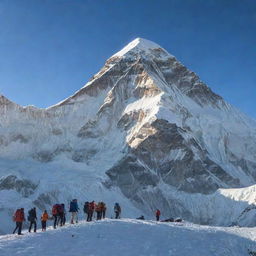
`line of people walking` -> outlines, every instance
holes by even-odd
[[[47,211],[45,209],[41,216],[41,223],[42,231],[46,231],[47,223],[48,220],[53,220],[53,228],[55,229],[59,226],[64,226],[66,222],[66,213],[65,204],[57,204],[53,205],[52,210],[52,216],[48,215]],[[97,203],[94,201],[89,202],[85,202],[83,207],[83,211],[85,215],[85,219],[89,222],[93,220],[93,215],[95,218],[97,220],[105,219],[106,213],[107,208],[105,203],[101,201]],[[15,234],[18,230],[18,235],[22,235],[21,230],[22,232],[22,226],[25,219],[24,208],[19,208],[21,209],[17,209],[12,219],[16,222],[16,226],[12,234]],[[78,223],[78,213],[79,209],[77,199],[73,199],[70,203],[69,211],[71,215],[70,223],[73,224]],[[28,231],[30,233],[33,227],[34,232],[38,231],[37,230],[37,213],[35,207],[28,211],[28,217],[27,219],[30,223]],[[115,203],[114,207],[115,219],[119,219],[121,216],[121,208],[119,203]],[[173,219],[175,218],[169,218],[167,219],[161,220],[161,222],[182,222],[182,218]],[[155,212],[156,221],[160,221],[161,213],[158,208]],[[145,220],[144,216],[142,215],[135,219],[141,220]]]
[[[53,220],[53,228],[55,229],[59,226],[64,226],[66,222],[66,213],[65,204],[54,204],[52,208],[52,212],[51,217],[45,209],[41,216],[41,223],[42,231],[46,231],[47,223],[48,220]],[[106,216],[106,212],[107,208],[105,203],[101,201],[101,202],[96,203],[93,201],[91,202],[85,202],[83,209],[84,214],[87,221],[92,221],[93,219],[94,213],[96,213],[95,219],[98,220],[104,219]],[[26,220],[25,218],[24,207],[16,210],[15,214],[13,215],[13,219],[16,223],[16,226],[13,232],[14,235],[17,230],[18,235],[22,235],[22,228],[23,224]],[[71,224],[78,223],[78,214],[79,210],[77,199],[73,199],[70,203],[69,210],[71,217],[70,222]],[[28,232],[32,232],[31,231],[33,227],[34,232],[37,232],[37,212],[35,207],[28,211],[28,217],[27,219],[29,223],[29,227]],[[119,204],[115,203],[114,207],[115,217],[116,219],[120,218],[121,214],[121,208]]]

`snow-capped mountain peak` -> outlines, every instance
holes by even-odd
[[[131,52],[136,53],[143,52],[143,54],[151,54],[153,49],[154,50],[160,49],[163,51],[171,57],[173,57],[173,56],[169,54],[159,45],[149,40],[141,38],[136,38],[122,49],[112,56],[113,57],[120,57],[125,56],[129,53]]]

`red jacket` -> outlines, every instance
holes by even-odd
[[[156,216],[160,216],[161,213],[160,210],[157,210],[156,212]]]
[[[20,209],[18,209],[15,213],[14,217],[14,221],[17,222],[21,222],[25,221],[24,211],[23,211]]]

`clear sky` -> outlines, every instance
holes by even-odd
[[[34,105],[40,107],[47,107],[56,103],[69,96],[79,89],[103,66],[106,59],[119,50],[132,40],[138,37],[149,39],[159,44],[172,54],[187,67],[198,74],[211,88],[215,92],[221,95],[226,100],[255,119],[256,115],[256,0],[0,0],[0,93],[17,103],[23,105]]]

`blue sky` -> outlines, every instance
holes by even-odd
[[[119,50],[132,40],[138,37],[149,39],[159,44],[167,50],[190,69],[197,73],[211,88],[215,92],[221,95],[224,99],[252,117],[256,118],[256,0],[132,0],[6,0],[0,0],[0,93],[17,103],[23,105],[34,105],[40,107],[45,107],[55,104],[72,94],[79,89],[103,66],[106,59]]]

